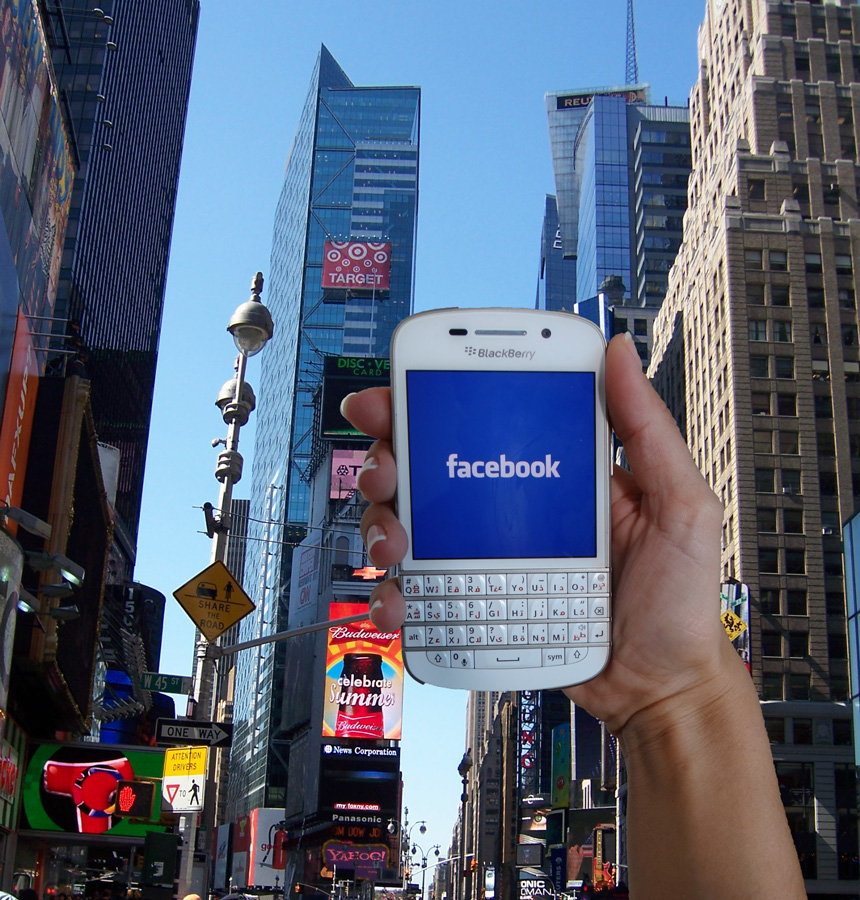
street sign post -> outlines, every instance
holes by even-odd
[[[154,691],[175,694],[190,694],[192,690],[192,678],[188,676],[168,675],[142,671],[140,685],[141,689],[147,691]]]
[[[207,640],[212,642],[256,607],[222,561],[216,560],[174,592],[174,596]]]
[[[220,723],[182,719],[158,719],[156,725],[156,741],[160,744],[175,744],[216,747],[225,747],[230,745],[232,741],[233,729],[232,723]]]

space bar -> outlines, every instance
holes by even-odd
[[[541,648],[528,649],[524,648],[510,648],[505,650],[499,649],[474,650],[474,665],[476,669],[497,669],[542,667],[542,652]]]

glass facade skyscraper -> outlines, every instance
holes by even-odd
[[[245,585],[257,608],[241,624],[241,640],[287,629],[292,548],[304,537],[309,515],[314,396],[321,383],[325,357],[340,355],[386,357],[393,327],[412,310],[418,178],[420,90],[416,87],[355,87],[324,45],[318,58],[288,161],[275,219],[270,276],[264,299],[275,320],[275,334],[262,356]],[[277,742],[290,737],[280,733],[284,673],[291,649],[288,641],[238,655],[234,714],[236,726],[231,761],[228,815],[240,815],[257,806],[284,807],[287,772]],[[387,288],[332,289],[324,279],[324,264],[334,246],[354,246],[359,255],[374,247],[391,258]]]
[[[686,206],[686,183],[691,166],[688,108],[648,103],[650,87],[643,84],[546,94],[546,100],[556,193],[548,202],[544,228],[537,306],[550,309],[570,308],[595,297],[608,276],[620,276],[631,298],[623,304],[658,308],[666,291],[668,270],[680,244],[683,213]]]
[[[96,7],[88,0],[54,0],[40,4],[75,162],[75,179],[56,298],[53,347],[75,350],[91,385],[91,401],[99,440],[121,450],[116,508],[120,518],[116,532],[133,560],[138,524],[167,270],[199,12],[199,0],[159,0],[150,4],[124,0],[106,0]],[[48,374],[62,374],[68,357],[56,357]]]

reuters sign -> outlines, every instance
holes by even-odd
[[[325,242],[322,281],[323,290],[341,290],[388,291],[390,286],[391,243],[345,242]]]

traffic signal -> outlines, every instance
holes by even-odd
[[[301,887],[299,884],[295,884],[293,890],[295,894],[300,894],[301,892]]]
[[[151,819],[155,786],[153,782],[120,780],[117,785],[116,803],[114,815],[121,817]]]

